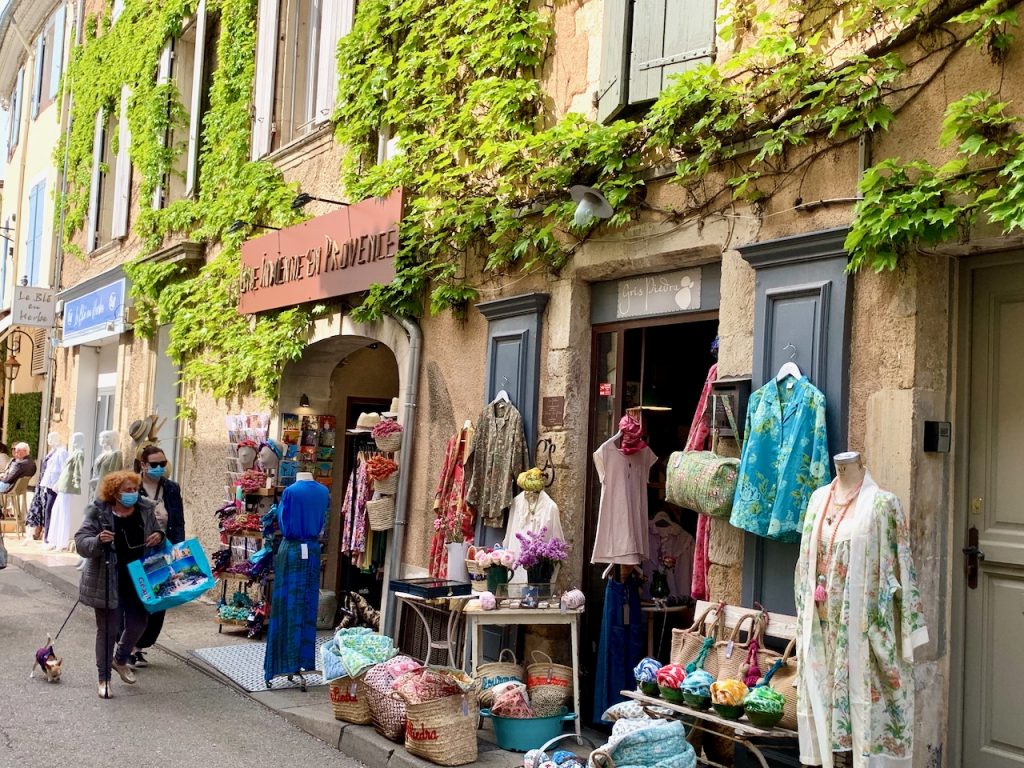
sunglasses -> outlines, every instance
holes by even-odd
[[[168,464],[168,460],[162,461],[155,461],[147,462],[148,466],[153,467],[166,467]]]

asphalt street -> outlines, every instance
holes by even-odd
[[[95,624],[92,610],[79,605],[54,647],[63,662],[62,682],[49,684],[39,674],[29,679],[34,652],[46,643],[47,633],[56,633],[73,601],[13,565],[0,573],[0,768],[86,768],[117,767],[248,768],[325,765],[356,768],[360,764],[303,732],[260,705],[172,657],[154,649],[150,657],[151,666],[137,671],[139,681],[131,687],[114,676],[112,700],[102,700],[97,696],[94,651]]]

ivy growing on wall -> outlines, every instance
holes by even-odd
[[[372,289],[354,313],[363,321],[389,313],[461,311],[477,296],[479,270],[486,278],[516,270],[560,270],[595,229],[574,227],[565,189],[575,182],[596,185],[615,207],[612,228],[648,215],[675,220],[727,213],[739,204],[756,212],[823,154],[860,137],[889,130],[902,109],[969,45],[985,49],[996,67],[1003,65],[1017,22],[1014,3],[991,0],[735,0],[724,8],[718,31],[733,53],[720,64],[702,66],[675,77],[644,116],[600,125],[574,113],[555,121],[538,79],[552,48],[551,10],[525,0],[360,0],[352,33],[339,43],[336,139],[347,149],[340,177],[350,201],[405,187],[408,193],[395,281]],[[215,254],[197,275],[157,264],[130,268],[145,330],[170,321],[173,354],[182,360],[184,375],[223,396],[252,387],[272,398],[284,361],[300,356],[314,310],[301,307],[245,319],[235,313],[241,235],[227,232],[233,220],[289,224],[293,192],[269,163],[248,161],[256,0],[208,0],[221,19],[221,42],[204,132],[199,196],[158,211],[144,211],[134,226],[152,250],[176,233],[209,241]],[[953,98],[946,117],[944,139],[955,158],[943,165],[886,158],[865,174],[848,241],[853,267],[892,268],[904,252],[956,236],[982,215],[1008,229],[1024,227],[1024,143],[1010,105],[988,92]],[[78,116],[114,108],[124,79],[131,83],[132,159],[143,177],[144,202],[180,148],[164,148],[156,138],[179,116],[173,86],[156,87],[154,77],[160,47],[194,11],[195,0],[128,1],[124,15],[111,27],[105,17],[92,25],[100,36],[77,48],[69,75]],[[92,146],[92,121],[77,119],[69,146],[72,188],[63,203],[75,228],[85,220]],[[652,168],[667,164],[676,169],[670,181],[685,190],[684,203],[656,210],[645,199]],[[378,145],[393,132],[400,152],[378,163]]]

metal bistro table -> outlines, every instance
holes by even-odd
[[[475,675],[481,661],[480,657],[482,645],[482,630],[484,626],[537,625],[566,625],[570,626],[573,681],[573,704],[576,715],[574,724],[577,743],[582,745],[580,704],[579,669],[579,621],[584,609],[570,610],[563,610],[558,607],[545,609],[513,608],[503,608],[487,611],[482,610],[478,599],[474,599],[465,606],[463,613],[466,623],[466,643],[472,642],[472,665],[470,673]],[[463,666],[466,661],[466,649],[464,648]]]
[[[456,640],[460,633],[460,624],[463,614],[463,604],[473,598],[469,595],[429,599],[408,593],[394,592],[397,603],[397,608],[394,632],[395,643],[401,643],[402,606],[407,605],[416,615],[422,624],[427,640],[427,651],[423,663],[429,665],[431,656],[435,650],[447,653],[446,665],[454,667],[456,663]],[[431,631],[431,623],[424,612],[429,610],[448,613],[446,636],[444,640],[434,640]]]

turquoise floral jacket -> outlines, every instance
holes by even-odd
[[[831,481],[825,413],[825,396],[804,377],[777,382],[773,379],[752,394],[748,406],[746,427],[736,492],[730,521],[733,526],[761,536],[787,542],[799,542],[804,514],[813,490]]]

